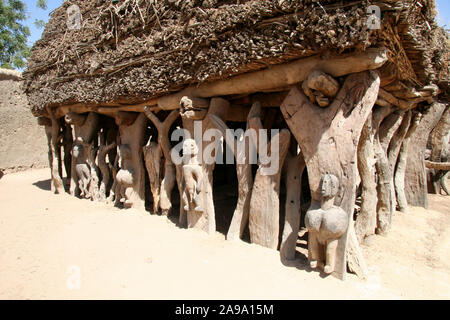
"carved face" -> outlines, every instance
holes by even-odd
[[[73,148],[73,152],[72,154],[74,158],[78,158],[82,156],[84,151],[84,150],[83,146],[79,144],[75,144]]]
[[[339,185],[339,181],[337,177],[335,175],[331,174],[326,174],[322,177],[321,186],[321,193],[322,197],[327,198],[335,197],[338,192]]]
[[[183,143],[183,155],[189,155],[194,156],[198,154],[198,148],[196,144],[194,139],[186,139]]]
[[[183,117],[190,118],[194,116],[195,115],[195,111],[194,109],[192,100],[185,96],[180,100],[180,115]]]

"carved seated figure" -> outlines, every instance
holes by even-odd
[[[184,210],[188,212],[190,211],[194,211],[198,213],[202,213],[200,191],[201,193],[202,173],[202,169],[198,162],[197,156],[198,152],[198,148],[194,139],[186,139],[183,143],[183,154],[184,160],[182,169],[183,179],[183,198]]]
[[[134,180],[135,173],[133,168],[129,164],[131,157],[131,151],[130,146],[126,144],[119,145],[119,165],[120,169],[116,175],[116,182],[120,185],[118,197],[119,201],[126,205],[130,205],[132,204],[126,199],[130,199],[130,193],[132,192],[134,184]]]
[[[334,205],[334,199],[338,191],[339,185],[339,181],[337,177],[331,174],[326,174],[322,177],[321,186],[321,208],[309,209],[305,217],[305,223],[309,233],[308,244],[308,258],[311,268],[315,269],[318,265],[318,261],[324,263],[324,272],[328,274],[334,272],[336,251],[339,239],[344,235],[348,227],[349,219],[348,214],[342,209]]]
[[[321,107],[327,107],[330,103],[330,99],[333,99],[337,95],[339,88],[339,83],[333,78],[329,75],[319,70],[311,72],[307,79],[302,83],[302,88],[304,92],[309,98],[312,103],[315,103]]]
[[[194,103],[195,101],[191,100],[189,97],[185,96],[181,98],[180,103],[180,114],[182,118],[194,120],[202,120],[206,116],[207,110],[208,109],[196,107],[195,108]]]
[[[90,169],[86,161],[87,156],[86,151],[82,144],[78,143],[74,145],[72,152],[74,158],[75,164],[75,170],[77,175],[78,183],[79,188],[81,197],[88,198],[90,197],[89,189],[89,185],[91,178]]]

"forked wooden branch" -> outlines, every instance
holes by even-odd
[[[311,103],[307,97],[297,88],[292,89],[280,108],[288,125],[299,144],[304,156],[308,172],[309,181],[312,197],[312,206],[317,207],[322,198],[320,184],[323,174],[334,174],[340,182],[341,187],[335,199],[335,204],[343,209],[349,216],[349,222],[354,210],[355,196],[356,151],[362,128],[378,96],[380,80],[376,72],[368,71],[354,74],[348,76],[337,96],[328,108],[321,108]],[[349,232],[354,232],[354,228],[349,228],[346,234],[341,237],[338,243],[336,258],[335,275],[341,278],[345,277],[347,264],[346,255],[352,260],[349,265],[358,260],[362,260],[362,257],[355,258],[359,251],[358,248],[347,247],[347,237]],[[355,246],[358,242],[351,241],[351,245]]]

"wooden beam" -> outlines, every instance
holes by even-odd
[[[450,162],[434,162],[426,160],[425,163],[426,168],[431,169],[446,170],[450,170]]]
[[[295,62],[272,66],[266,69],[236,76],[230,78],[209,83],[205,83],[194,87],[189,87],[179,92],[164,96],[158,99],[158,106],[164,110],[170,110],[179,108],[179,101],[184,96],[191,96],[205,98],[219,96],[259,92],[276,88],[281,88],[299,83],[304,80],[313,70],[320,70],[334,77],[338,77],[349,74],[379,68],[388,60],[385,47],[379,48],[371,48],[359,54],[343,55],[328,59],[323,59],[319,56],[315,56],[294,61]]]

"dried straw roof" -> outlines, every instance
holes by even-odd
[[[446,60],[448,49],[446,35],[434,22],[435,10],[434,0],[372,1],[382,9],[382,30],[368,30],[366,26],[368,1],[254,0],[128,0],[121,1],[92,0],[88,1],[67,1],[53,13],[40,40],[35,43],[24,77],[24,87],[35,115],[45,113],[45,106],[56,106],[76,104],[136,103],[177,91],[189,85],[220,79],[316,54],[335,54],[364,50],[371,46],[384,45],[389,49],[390,63],[395,65],[399,78],[416,86],[437,83],[448,89],[448,64]],[[67,9],[74,2],[80,7],[82,15],[82,29],[72,31],[66,27]]]

